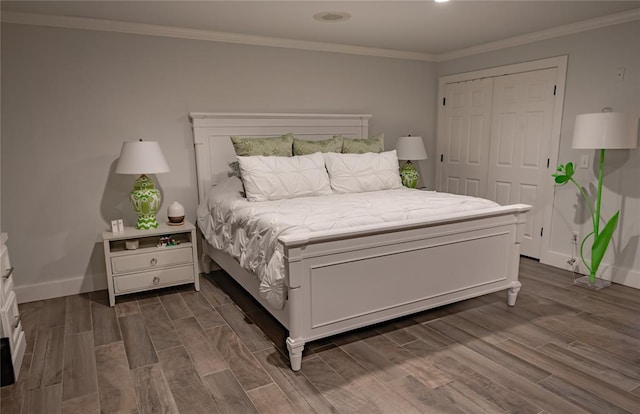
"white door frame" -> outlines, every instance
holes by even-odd
[[[454,83],[489,77],[495,77],[505,75],[557,67],[556,92],[556,102],[553,113],[553,121],[549,151],[549,180],[545,182],[541,189],[541,200],[544,204],[543,217],[543,232],[540,249],[540,262],[549,262],[550,248],[551,222],[555,186],[551,174],[557,168],[562,120],[568,56],[564,55],[555,57],[514,64],[451,75],[439,77],[438,113],[437,128],[437,157],[444,153],[443,142],[438,138],[444,134],[444,111],[442,103],[445,96],[445,86],[450,83]],[[436,189],[440,190],[442,170],[439,161],[436,161]]]

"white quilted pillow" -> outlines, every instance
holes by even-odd
[[[389,152],[356,154],[324,153],[326,167],[329,174],[331,188],[337,193],[352,193],[402,188],[396,151],[387,151]]]
[[[238,157],[241,175],[248,201],[263,201],[313,196],[330,195],[332,192],[322,153],[318,152],[310,155],[288,157],[266,156],[242,156]]]

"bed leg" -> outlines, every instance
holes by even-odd
[[[212,269],[212,265],[213,261],[206,253],[202,253],[200,260],[201,270],[201,272],[206,274],[210,273]]]
[[[508,289],[508,305],[512,307],[515,306],[518,293],[520,289],[520,287],[513,287]]]
[[[300,340],[295,340],[289,337],[286,339],[286,343],[289,353],[291,368],[294,371],[299,371],[301,367],[302,353],[304,348],[305,342]]]

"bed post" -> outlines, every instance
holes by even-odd
[[[286,344],[289,354],[291,369],[294,371],[299,371],[301,367],[302,357],[302,353],[306,342],[300,337],[300,309],[298,309],[301,304],[299,296],[300,294],[300,287],[288,287],[288,304],[287,302],[289,318],[289,336],[286,340]]]
[[[289,352],[290,363],[292,371],[300,371],[302,359],[302,354],[305,344],[302,334],[302,320],[306,319],[309,311],[308,302],[303,299],[302,283],[301,278],[304,273],[299,256],[299,249],[295,248],[290,248],[284,245],[285,267],[285,284],[288,293],[287,304],[286,303],[289,322],[289,335],[286,340],[286,345]]]
[[[516,205],[518,211],[514,213],[515,221],[515,230],[510,273],[511,273],[512,287],[508,289],[507,296],[507,300],[508,306],[515,306],[518,294],[522,284],[518,281],[520,258],[520,248],[524,235],[527,211],[530,207],[526,205]]]
[[[302,353],[304,348],[305,342],[288,337],[286,341],[287,348],[289,352],[290,363],[292,371],[299,371],[301,367],[302,357]]]
[[[209,273],[213,270],[213,260],[204,251],[201,253],[200,262],[200,268],[202,269],[202,273],[208,274]],[[199,241],[203,246],[206,241],[203,237]]]
[[[507,302],[508,302],[508,306],[512,306],[511,307],[515,306],[518,293],[520,289],[520,287],[514,287],[516,286],[513,287],[508,289],[508,294],[507,292],[508,297]]]

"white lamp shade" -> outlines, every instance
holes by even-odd
[[[169,172],[169,168],[161,150],[159,143],[154,141],[136,141],[132,142],[124,142],[121,151],[117,167],[115,172],[118,174],[156,174]]]
[[[416,136],[399,137],[396,144],[396,147],[398,159],[403,160],[424,160],[428,158],[426,150],[423,142],[422,137]]]
[[[627,149],[636,148],[638,143],[638,116],[630,114],[613,112],[602,112],[598,113],[593,113],[577,115],[575,123],[572,147],[575,149]]]

